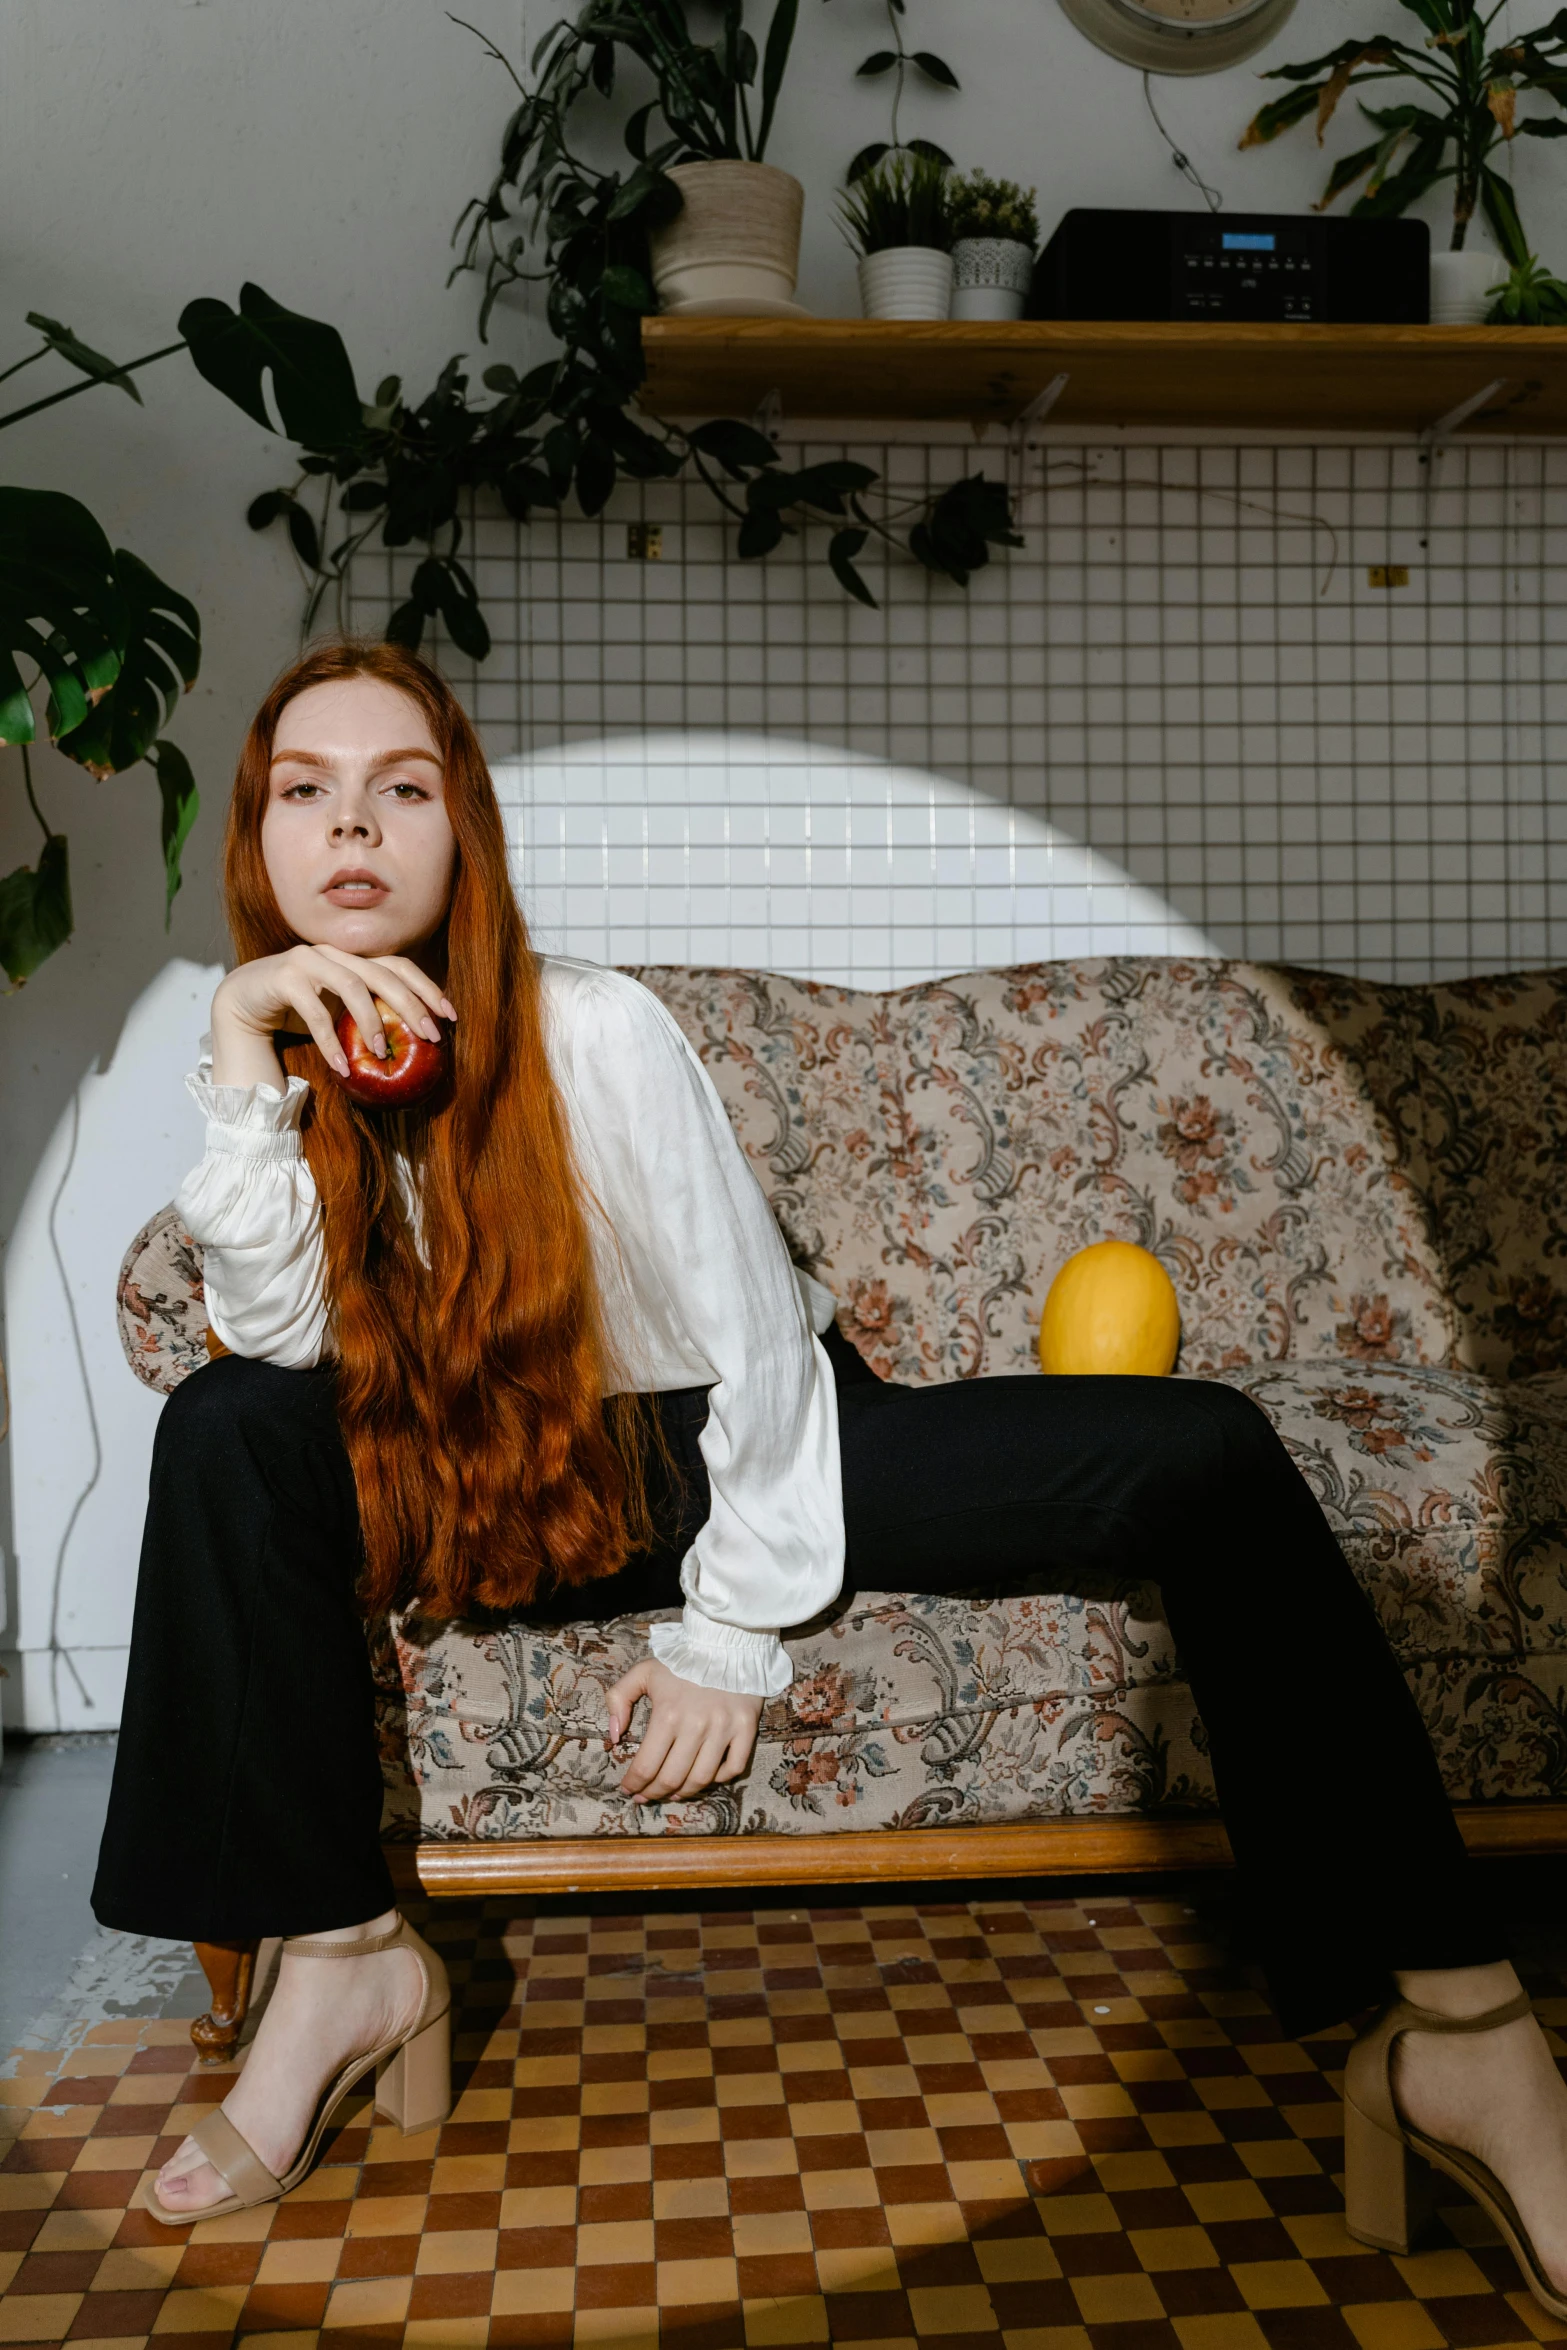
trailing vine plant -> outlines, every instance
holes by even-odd
[[[491,643],[474,580],[462,561],[462,500],[474,489],[492,490],[519,524],[574,501],[586,516],[601,514],[620,481],[668,480],[692,471],[736,527],[739,556],[760,559],[811,523],[830,525],[826,559],[841,588],[868,606],[877,602],[857,564],[870,541],[909,550],[925,567],[963,585],[999,545],[1016,545],[1005,484],[967,475],[932,499],[893,500],[872,468],[846,459],[790,468],[769,438],[744,419],[715,418],[688,429],[634,411],[644,373],[639,321],[654,310],[648,232],[680,209],[672,166],[705,159],[761,159],[771,130],[796,23],[798,0],[776,0],[761,51],[744,23],[744,0],[719,0],[715,40],[697,40],[688,13],[700,0],[590,0],[573,19],[556,22],[535,46],[525,79],[483,34],[474,32],[518,89],[489,189],[466,205],[453,233],[461,242],[452,277],[468,271],[482,278],[478,333],[486,343],[501,295],[530,282],[547,288],[546,317],[560,350],[524,375],[499,358],[483,369],[481,400],[460,357],[448,361],[431,393],[411,403],[396,376],[384,380],[350,433],[306,452],[296,481],[262,494],[248,510],[253,528],[283,524],[307,576],[306,628],[329,593],[341,600],[350,563],[374,532],[388,548],[424,544],[407,599],[389,615],[387,635],[415,647],[436,617],[463,653],[482,661]],[[611,125],[621,70],[628,60],[651,78],[656,92],[620,123],[625,164],[602,169],[583,156],[584,133]]]
[[[872,80],[892,75],[889,140],[869,143],[852,158],[845,175],[851,185],[891,153],[906,150],[950,169],[954,159],[934,141],[917,137],[905,143],[900,136],[900,113],[908,75],[912,72],[936,87],[955,93],[962,85],[947,62],[928,50],[910,50],[903,39],[907,0],[884,0],[894,47],[875,50],[856,68],[857,76]]]

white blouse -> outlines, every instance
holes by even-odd
[[[547,1048],[582,1173],[603,1215],[588,1201],[589,1232],[608,1332],[621,1360],[614,1387],[648,1392],[710,1385],[709,1414],[699,1442],[711,1485],[711,1513],[682,1562],[683,1620],[652,1627],[651,1650],[675,1674],[706,1687],[776,1697],[793,1677],[778,1629],[811,1618],[842,1586],[844,1539],[834,1376],[818,1336],[835,1312],[832,1293],[792,1264],[769,1207],[701,1060],[662,1001],[629,976],[573,957],[540,956]],[[331,1353],[320,1206],[298,1132],[308,1085],[217,1087],[206,1058],[187,1086],[208,1119],[205,1155],[176,1195],[181,1218],[204,1252],[206,1306],[213,1331],[236,1354],[305,1369]]]

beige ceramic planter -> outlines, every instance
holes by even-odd
[[[668,173],[683,193],[683,209],[673,220],[651,233],[650,248],[654,287],[664,312],[765,315],[796,312],[792,298],[797,276],[804,193],[801,184],[788,173],[767,164],[717,160],[677,166]]]

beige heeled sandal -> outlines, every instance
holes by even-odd
[[[336,2109],[368,2071],[377,2068],[373,2110],[406,2135],[444,2123],[450,2111],[450,1986],[443,1961],[399,1915],[395,1929],[360,1941],[324,1941],[301,1937],[284,1939],[282,1955],[339,1959],[364,1956],[398,1947],[409,1949],[420,1964],[425,1993],[416,2020],[402,2036],[348,2062],[323,2091],[297,2159],[281,2179],[271,2172],[219,2106],[188,2133],[191,2140],[232,2191],[228,2198],[197,2211],[177,2210],[162,2203],[153,2188],[147,2207],[165,2223],[182,2225],[246,2209],[286,2195],[306,2177]]]
[[[1452,2017],[1397,1999],[1350,2049],[1344,2081],[1347,2231],[1359,2241],[1404,2256],[1435,2209],[1433,2170],[1455,2181],[1479,2205],[1509,2244],[1531,2293],[1551,2315],[1567,2320],[1567,2298],[1545,2278],[1523,2223],[1507,2191],[1486,2164],[1463,2149],[1432,2138],[1407,2124],[1398,2114],[1391,2084],[1391,2060],[1396,2039],[1406,2030],[1468,2035],[1499,2028],[1532,2012],[1527,1991],[1503,2005],[1475,2017]]]

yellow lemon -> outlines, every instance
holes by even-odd
[[[1057,1271],[1042,1311],[1038,1346],[1041,1368],[1046,1374],[1165,1375],[1173,1368],[1180,1337],[1180,1317],[1175,1288],[1161,1263],[1143,1247],[1119,1240],[1108,1240],[1080,1249]]]

